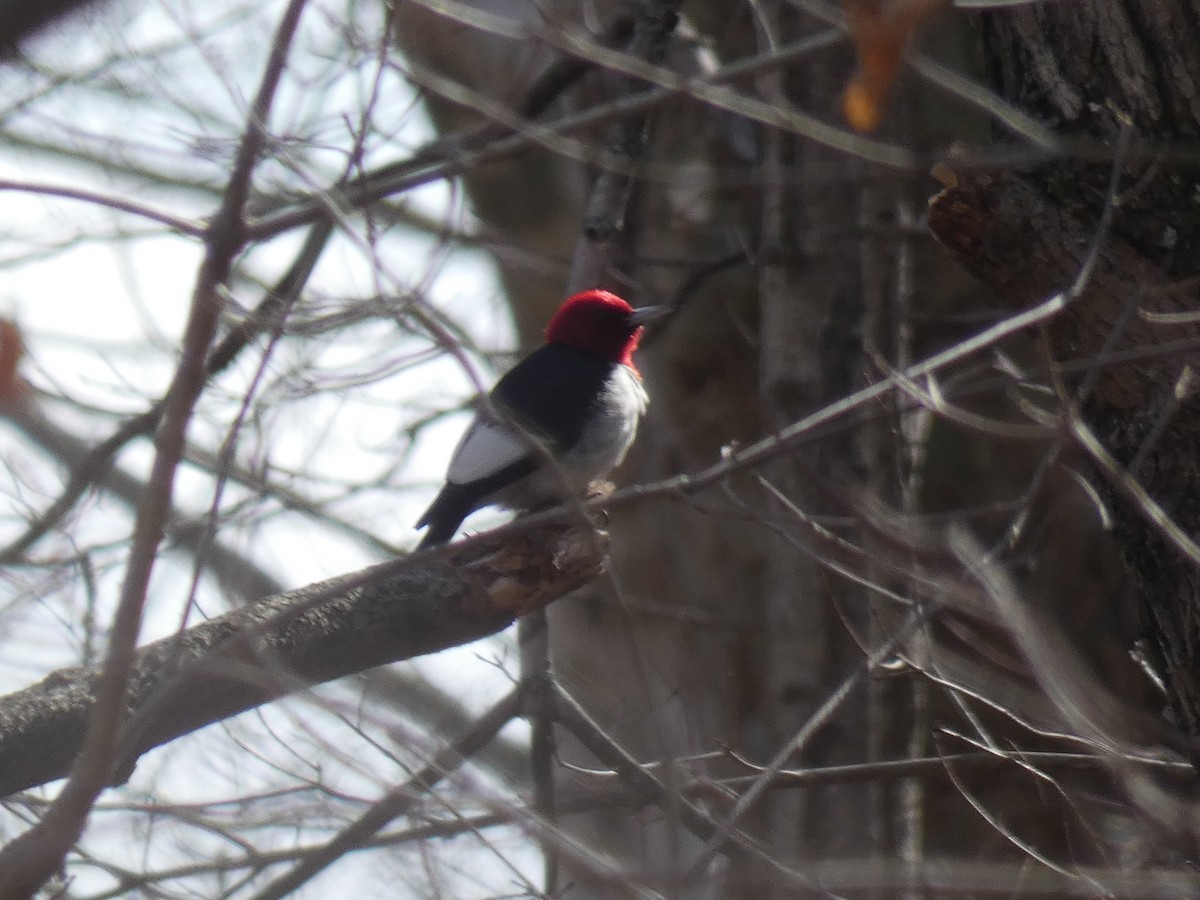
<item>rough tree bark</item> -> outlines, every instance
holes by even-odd
[[[177,737],[282,696],[376,666],[456,646],[503,629],[519,616],[553,601],[600,574],[604,541],[590,532],[549,524],[507,538],[486,537],[428,558],[389,563],[258,601],[139,649],[126,698],[130,714],[112,784],[125,782],[140,755]],[[58,670],[27,689],[0,698],[0,795],[6,796],[65,776],[78,751],[93,704],[98,668]]]
[[[1200,311],[1200,163],[1193,150],[1200,126],[1200,6],[1194,2],[1147,4],[1109,0],[1078,5],[1036,4],[978,16],[978,28],[994,87],[1007,99],[1091,148],[1097,161],[1088,164],[1071,155],[1000,176],[963,175],[932,203],[930,226],[961,263],[1015,304],[1025,304],[1070,286],[1082,266],[1109,198],[1110,157],[1123,130],[1128,130],[1127,152],[1121,160],[1112,226],[1086,289],[1048,329],[1056,358],[1064,363],[1094,360],[1100,375],[1084,405],[1085,421],[1119,461],[1190,537],[1200,534],[1200,402],[1195,401],[1191,375],[1198,356],[1185,342],[1200,336],[1195,317],[1155,315]],[[1138,595],[1149,652],[1167,682],[1170,707],[1182,728],[1200,734],[1200,568],[1120,493],[1111,476],[1101,476],[1115,511],[1115,532]],[[1105,359],[1126,350],[1145,350],[1179,340],[1184,349],[1129,360]]]

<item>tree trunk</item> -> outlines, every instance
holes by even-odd
[[[1193,2],[1147,4],[1110,1],[1076,5],[1040,4],[978,16],[979,31],[994,85],[1004,98],[1081,142],[1097,160],[1086,164],[1073,157],[1051,160],[1003,178],[968,176],[935,202],[930,224],[961,261],[1015,304],[1027,304],[1072,285],[1093,242],[1101,241],[1098,263],[1080,296],[1048,329],[1059,362],[1090,361],[1097,377],[1083,405],[1085,421],[1123,469],[1098,476],[1113,506],[1116,536],[1139,598],[1147,649],[1166,683],[1170,707],[1181,726],[1194,735],[1200,728],[1200,681],[1197,677],[1197,637],[1200,633],[1200,567],[1129,496],[1126,479],[1136,480],[1189,537],[1200,533],[1200,469],[1195,452],[1200,436],[1200,409],[1190,385],[1195,352],[1154,352],[1154,347],[1200,336],[1194,317],[1165,318],[1154,314],[1196,312],[1200,305],[1195,277],[1200,271],[1200,167],[1183,148],[1200,134],[1200,6]],[[1116,207],[1108,234],[1098,228],[1108,202]],[[1126,362],[1102,358],[1135,349],[1149,352]],[[1116,194],[1110,194],[1111,157],[1118,149]]]

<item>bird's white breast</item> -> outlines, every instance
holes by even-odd
[[[648,404],[648,396],[638,376],[625,365],[617,365],[605,388],[597,399],[595,410],[576,443],[562,458],[562,468],[569,473],[573,488],[580,490],[593,480],[605,476],[623,460],[635,437],[638,423]]]

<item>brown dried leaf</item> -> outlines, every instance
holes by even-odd
[[[849,21],[851,37],[857,50],[860,69],[847,87],[843,99],[843,113],[849,125],[859,132],[872,132],[879,126],[907,47],[917,27],[931,14],[948,5],[947,0],[844,0],[844,7]]]
[[[0,404],[16,402],[24,392],[24,383],[17,370],[24,351],[23,341],[19,327],[10,319],[0,318]]]

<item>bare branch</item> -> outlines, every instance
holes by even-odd
[[[361,847],[392,820],[401,815],[446,775],[489,742],[511,720],[521,711],[521,691],[518,687],[477,719],[470,730],[442,749],[429,764],[407,781],[390,791],[357,820],[322,847],[310,851],[296,866],[255,894],[251,900],[280,900],[321,872],[345,854]]]
[[[108,782],[138,635],[150,577],[168,519],[177,466],[182,457],[191,413],[206,380],[206,354],[215,336],[220,308],[217,289],[228,281],[234,258],[245,242],[243,217],[253,171],[266,137],[265,125],[306,0],[292,0],[280,22],[224,198],[206,235],[206,255],[198,274],[182,342],[182,356],[164,401],[162,419],[156,435],[154,461],[147,489],[139,508],[117,611],[114,617],[102,673],[96,685],[87,731],[67,782],[55,803],[35,826],[0,849],[0,896],[29,894],[51,877],[80,834],[96,797]]]
[[[105,772],[105,784],[126,779],[141,753],[202,727],[310,685],[363,671],[372,667],[462,644],[502,629],[520,615],[549,603],[598,575],[601,564],[593,534],[544,527],[516,541],[494,541],[390,563],[263,600],[140,649],[133,663],[128,697],[129,723],[122,734],[121,770]],[[0,698],[0,794],[10,794],[63,776],[78,750],[100,677],[98,668],[61,670],[23,691]]]

